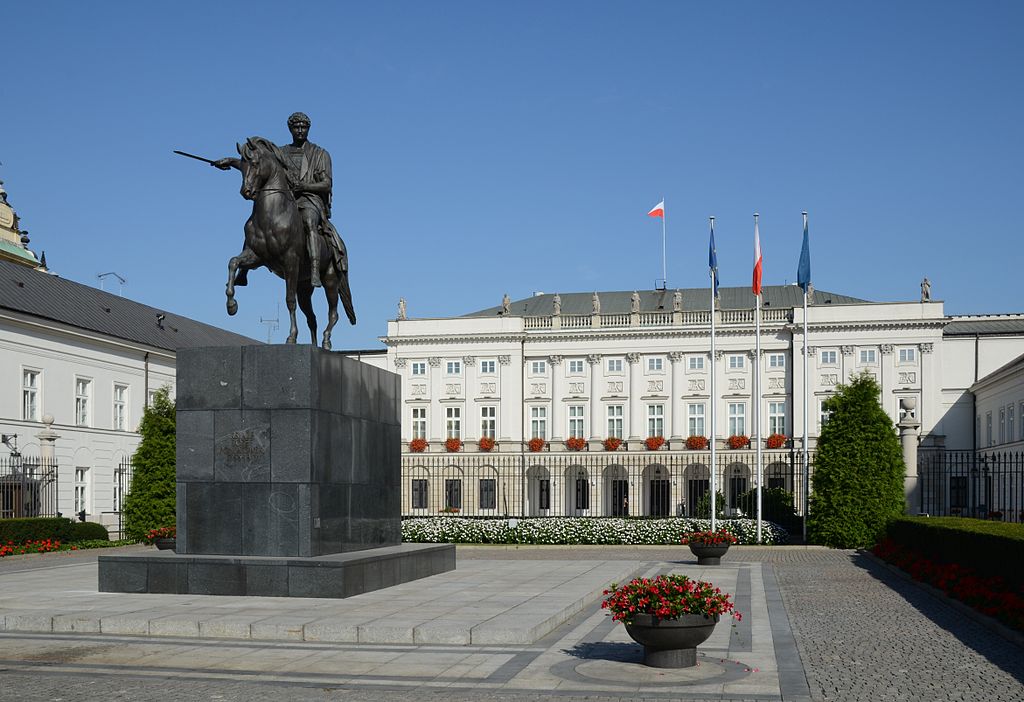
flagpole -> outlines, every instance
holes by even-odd
[[[711,299],[710,303],[711,325],[711,333],[710,388],[711,404],[710,413],[710,514],[712,531],[717,531],[716,510],[716,396],[716,385],[715,381],[717,368],[715,346],[715,302],[716,280],[717,270],[711,266]],[[714,219],[713,215],[709,219],[712,242],[714,234]]]
[[[807,543],[807,520],[809,508],[809,492],[808,429],[809,414],[808,409],[809,400],[808,383],[808,300],[807,287],[803,286],[803,293],[803,424],[803,432],[802,449],[804,494],[803,505],[803,541]],[[808,220],[808,212],[802,212],[804,231],[806,235]]]
[[[761,295],[759,284],[755,300],[755,354],[754,363],[755,367],[754,388],[755,396],[754,403],[754,434],[756,442],[757,481],[756,492],[756,509],[757,513],[756,526],[756,533],[757,543],[762,543],[762,495],[763,467],[761,434],[762,430],[761,413],[761,334],[760,326],[761,318]],[[760,256],[760,250],[758,228],[758,213],[754,213],[755,233],[757,244],[757,255]],[[757,259],[754,266],[758,264]]]
[[[663,215],[662,213],[663,230],[663,285],[667,291],[667,266],[666,262],[667,258],[666,235],[666,211],[664,208],[664,196],[662,201],[663,205]]]

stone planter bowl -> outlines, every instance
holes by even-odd
[[[720,565],[721,558],[729,549],[730,543],[718,544],[708,544],[697,542],[690,542],[688,545],[693,555],[697,557],[698,561],[698,565]]]
[[[696,666],[696,647],[709,638],[719,620],[719,616],[709,617],[699,614],[691,614],[683,615],[677,619],[658,619],[649,614],[638,614],[633,616],[633,622],[625,625],[627,634],[635,641],[644,646],[644,664],[650,667],[663,668],[682,668]]]

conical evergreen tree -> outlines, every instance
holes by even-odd
[[[124,504],[125,536],[130,539],[141,540],[149,530],[175,524],[176,478],[175,438],[176,418],[175,405],[169,397],[169,390],[165,387],[156,392],[150,406],[145,409],[139,429],[142,438],[133,458],[133,475],[131,487]]]
[[[875,544],[882,536],[888,520],[904,513],[904,481],[905,467],[899,442],[893,423],[879,403],[880,387],[870,375],[864,374],[852,378],[850,385],[840,385],[837,394],[825,402],[824,409],[832,414],[823,427],[817,446],[807,528],[810,542],[840,548],[864,548]]]

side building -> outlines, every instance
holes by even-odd
[[[756,485],[755,445],[764,446],[765,486],[786,489],[800,507],[805,483],[801,458],[805,411],[810,452],[827,417],[821,404],[856,373],[870,373],[881,385],[881,404],[896,422],[903,407],[915,407],[921,450],[974,449],[977,438],[972,384],[1024,351],[1024,315],[947,317],[941,301],[873,302],[820,290],[812,292],[807,314],[809,337],[803,338],[803,294],[797,286],[768,286],[763,289],[760,357],[755,356],[754,298],[748,288],[721,288],[715,319],[716,355],[710,353],[711,314],[707,289],[541,294],[454,318],[392,320],[387,327],[388,366],[403,377],[403,513],[410,516],[450,512],[501,515],[695,515],[711,484],[711,470],[729,512],[744,510],[743,495]],[[761,392],[754,387],[754,364],[761,366]],[[713,467],[706,440],[714,440],[717,454]],[[803,368],[804,353],[810,358],[806,385]],[[755,406],[760,409],[760,427],[754,424]],[[716,402],[710,402],[713,374]],[[713,406],[716,432],[710,436]]]

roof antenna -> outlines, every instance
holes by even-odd
[[[260,317],[260,323],[267,325],[267,343],[270,344],[272,340],[272,333],[277,331],[279,328],[279,302],[276,308],[275,318],[272,319]]]
[[[104,290],[105,279],[110,276],[115,277],[119,282],[119,289],[118,296],[123,296],[123,286],[126,284],[127,280],[115,272],[109,272],[97,275],[97,277],[100,281],[100,289]]]

